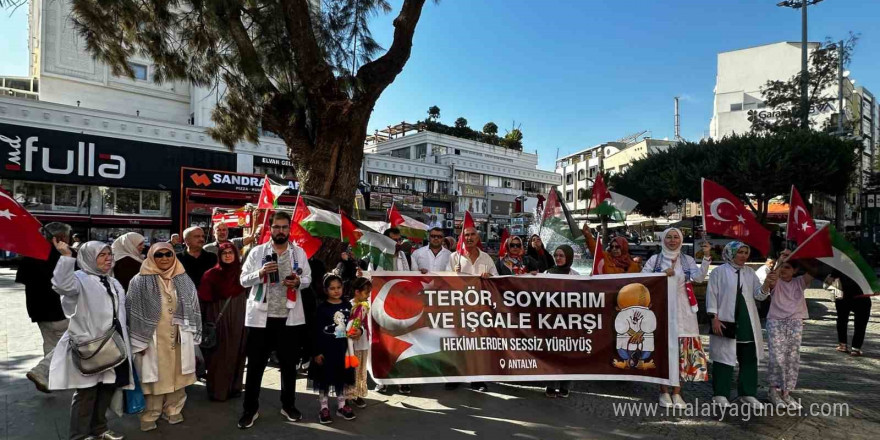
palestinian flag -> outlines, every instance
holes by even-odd
[[[312,207],[309,210],[309,215],[301,220],[300,224],[311,235],[317,237],[324,237],[341,239],[341,233],[342,223],[341,216],[338,212],[334,212]]]
[[[368,261],[371,267],[376,268],[381,268],[389,271],[394,270],[394,266],[396,251],[396,242],[385,235],[373,232],[364,231],[360,231],[363,235],[357,240],[356,245],[353,250],[354,255],[358,258],[368,257]]]
[[[596,241],[596,246],[593,252],[593,263],[592,268],[591,275],[598,275],[605,274],[604,270],[605,262],[605,257],[601,240],[601,236],[597,234]]]
[[[420,242],[426,240],[428,236],[428,231],[429,227],[425,224],[405,215],[401,215],[393,203],[388,212],[388,222],[391,227],[395,227],[399,229],[403,237],[414,239]]]
[[[362,233],[355,224],[345,213],[341,208],[339,212],[341,220],[340,230],[341,228],[341,239],[343,242],[347,242],[352,249],[357,245],[357,240],[361,237]]]
[[[804,260],[803,266],[816,279],[823,280],[829,275],[848,278],[852,283],[859,286],[862,296],[871,295],[880,292],[880,283],[872,267],[868,264],[851,244],[829,224],[827,224],[815,232],[793,251],[788,259],[793,260],[797,259]]]
[[[567,207],[562,201],[560,192],[554,188],[550,192],[543,212],[540,229],[547,228],[571,241],[578,241],[583,242],[585,238],[572,217],[570,212]]]
[[[310,210],[305,204],[302,197],[298,196],[294,212],[290,229],[290,241],[303,248],[309,259],[321,248],[322,244],[321,240],[313,236],[300,225],[301,221],[310,215]]]
[[[612,196],[605,183],[602,173],[599,173],[595,181],[592,189],[591,196],[588,206],[588,214],[600,215],[605,215],[611,217],[617,213],[617,209],[614,206]]]
[[[277,183],[273,181],[266,174],[259,198],[257,209],[266,209],[277,208],[279,199],[282,194],[289,187],[286,185]]]
[[[639,203],[635,200],[621,194],[609,191],[611,198],[611,205],[615,211],[610,216],[613,221],[624,221],[628,213],[632,211]]]

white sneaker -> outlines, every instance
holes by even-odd
[[[673,407],[673,402],[671,397],[669,393],[662,393],[659,398],[659,403],[660,407],[666,408],[670,408]]]
[[[785,395],[783,399],[789,409],[796,411],[801,409],[802,405],[789,394],[790,395]]]
[[[727,397],[721,396],[714,396],[713,399],[713,403],[725,408],[729,407],[731,405]]]
[[[672,400],[675,408],[678,409],[683,409],[687,408],[687,404],[681,396],[680,394],[672,394]]]
[[[740,399],[743,403],[744,403],[756,409],[761,408],[763,408],[763,403],[761,403],[758,399],[753,396],[745,396]]]
[[[776,407],[782,406],[785,407],[789,406],[788,402],[784,399],[778,389],[772,386],[769,391],[769,397],[772,405]]]

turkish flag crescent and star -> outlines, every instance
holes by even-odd
[[[764,256],[768,255],[770,242],[770,232],[761,225],[743,204],[738,197],[722,186],[703,177],[702,182],[702,207],[705,232],[713,233],[740,240],[759,251]]]
[[[808,211],[804,202],[796,188],[792,184],[786,235],[787,239],[795,241],[799,246],[816,231],[816,226],[814,221]]]
[[[0,248],[22,255],[42,260],[47,260],[50,252],[50,245],[40,231],[41,223],[7,193],[0,189]]]

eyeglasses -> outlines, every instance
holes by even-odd
[[[442,235],[430,235],[430,238],[433,239],[442,239],[445,237]]]
[[[507,247],[512,248],[522,248],[522,244],[512,243]]]
[[[153,256],[157,259],[166,258],[170,258],[174,256],[173,252],[168,251],[166,252],[156,252]]]

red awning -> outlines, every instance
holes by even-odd
[[[89,223],[90,217],[86,215],[62,214],[43,214],[35,213],[34,215],[40,222],[44,224],[52,222],[75,223]]]
[[[119,216],[92,216],[92,223],[97,224],[126,225],[158,226],[170,226],[172,222],[171,219],[165,218],[135,217]]]

